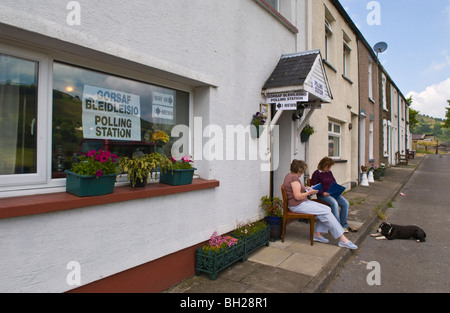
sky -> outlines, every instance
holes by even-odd
[[[388,49],[379,55],[380,62],[399,89],[406,98],[412,95],[413,103],[411,107],[421,114],[444,119],[450,98],[450,0],[380,0],[376,1],[364,0],[340,0],[340,2],[372,48],[377,42],[384,42],[388,43]]]

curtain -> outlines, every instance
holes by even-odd
[[[11,174],[15,174],[16,162],[18,128],[19,126],[19,100],[20,96],[19,91],[19,86],[9,83],[5,83],[0,80],[0,175]],[[2,70],[0,75],[5,74]]]

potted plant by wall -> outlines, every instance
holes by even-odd
[[[381,163],[379,168],[381,172],[381,176],[384,177],[386,173],[386,167],[384,163]]]
[[[195,267],[196,275],[199,275],[202,271],[208,273],[211,280],[215,280],[219,272],[240,260],[244,261],[244,246],[243,242],[229,235],[220,235],[216,232],[214,232],[209,241],[204,245],[196,249],[196,258]]]
[[[136,155],[131,158],[125,157],[120,158],[119,165],[120,170],[124,173],[128,173],[128,179],[130,182],[132,187],[145,187],[148,180],[150,178],[156,177],[157,170],[162,168],[163,169],[167,169],[170,165],[170,160],[165,156],[159,153],[152,153],[150,154],[146,154]]]
[[[192,158],[188,156],[183,156],[180,160],[176,160],[173,156],[169,162],[170,164],[165,168],[161,170],[160,183],[172,185],[184,185],[191,184],[193,179],[193,175],[196,168],[193,167],[193,162]]]
[[[381,168],[379,167],[380,166],[372,165],[371,169],[368,171],[373,171],[374,180],[379,180],[381,178],[382,172]]]
[[[232,232],[232,236],[244,242],[245,250],[244,255],[245,253],[244,259],[247,260],[249,254],[261,247],[265,245],[268,246],[270,239],[270,227],[266,224],[264,220],[242,224],[238,224],[236,229]]]
[[[254,138],[259,138],[260,136],[260,126],[266,125],[265,124],[266,121],[263,115],[259,112],[257,112],[253,115],[251,123],[251,136]]]
[[[72,164],[71,170],[66,170],[66,192],[82,197],[89,196],[96,196],[113,193],[116,177],[118,174],[118,162],[119,158],[114,154],[108,151],[98,150],[100,151],[92,150],[78,157],[78,162]]]
[[[268,196],[263,196],[261,199],[261,208],[265,211],[266,215],[265,219],[270,228],[270,234],[271,240],[277,240],[281,238],[282,222],[283,203],[281,199],[277,197],[272,198]]]
[[[311,125],[307,124],[303,129],[300,135],[301,137],[301,142],[306,142],[308,141],[310,136],[314,133],[314,129]]]

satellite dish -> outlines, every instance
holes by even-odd
[[[378,53],[376,54],[386,51],[388,47],[387,43],[383,42],[381,42],[377,43],[374,47],[374,51]]]

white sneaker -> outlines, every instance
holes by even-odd
[[[344,247],[349,249],[354,250],[358,249],[358,246],[354,244],[350,241],[347,242],[349,243],[345,243],[341,241],[339,241],[338,244],[339,247]]]

